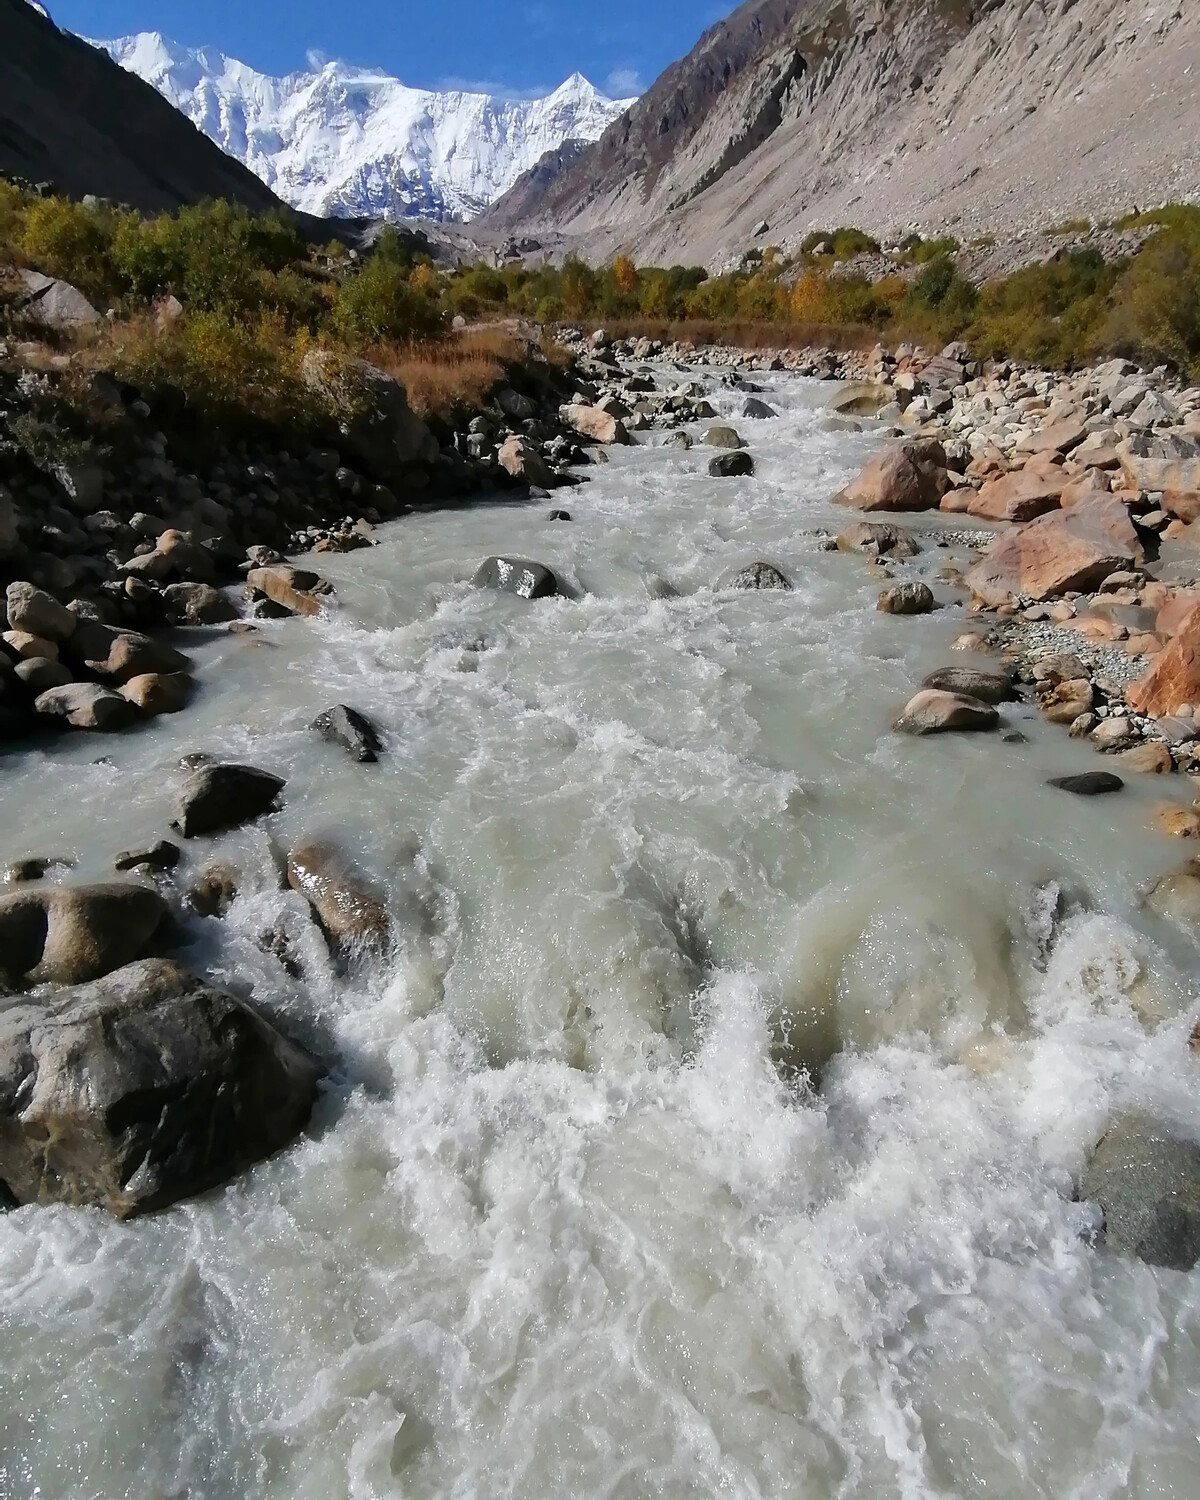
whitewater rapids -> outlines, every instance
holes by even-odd
[[[768,376],[778,422],[740,423],[759,464],[754,480],[711,481],[704,447],[623,449],[565,497],[573,523],[549,523],[546,502],[471,507],[405,518],[374,551],[318,560],[339,591],[329,620],[284,622],[196,647],[202,696],[190,712],[118,740],[77,737],[5,762],[0,856],[73,854],[81,875],[106,875],[115,852],[164,835],[181,752],[208,751],[288,777],[282,812],[221,842],[251,874],[228,919],[195,922],[182,961],[253,1000],[331,1068],[309,1133],[222,1192],[125,1226],[96,1211],[29,1207],[0,1217],[0,1494],[7,1500],[579,1500],[1193,1500],[1200,1491],[1200,1275],[1157,1270],[1092,1248],[1095,1212],[1072,1197],[1085,1158],[1115,1112],[1141,1106],[1200,1140],[1200,1081],[1185,1039],[1198,1010],[1195,947],[1141,915],[1139,890],[1180,858],[1147,824],[1157,787],[1086,803],[1045,787],[1046,776],[1095,768],[1095,756],[1019,704],[1004,712],[1028,743],[992,736],[902,740],[889,725],[926,673],[945,664],[965,611],[939,572],[965,555],[929,541],[944,521],[916,519],[927,548],[903,574],[928,580],[946,608],[921,620],[880,616],[864,559],[823,552],[819,532],[847,524],[829,500],[879,438],[825,430],[820,384]],[[390,896],[398,943],[388,962],[338,976],[297,895],[279,892],[273,851],[303,834],[333,834]],[[575,596],[533,604],[470,588],[473,568],[494,551],[533,557],[555,568]],[[357,766],[307,730],[317,711],[342,701],[368,714],[387,744],[378,767]],[[793,594],[720,592],[719,575],[761,556],[796,580]],[[258,939],[285,933],[306,974],[295,980]],[[736,419],[742,399],[718,388],[713,400]]]

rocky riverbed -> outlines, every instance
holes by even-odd
[[[1069,385],[1035,371],[973,371],[960,353],[753,355],[598,340],[532,412],[506,394],[445,443],[494,485],[467,507],[411,492],[395,525],[348,512],[369,545],[295,556],[296,533],[244,534],[206,584],[239,618],[183,628],[124,613],[130,561],[215,549],[183,525],[131,549],[85,598],[44,571],[21,486],[9,626],[59,650],[12,657],[14,728],[5,750],[4,1034],[0,1172],[18,1206],[0,1220],[5,1391],[30,1495],[148,1487],[170,1493],[602,1494],[618,1454],[677,1494],[842,1494],[852,1466],[864,1496],[988,1487],[1022,1497],[1100,1485],[1119,1470],[1132,1497],[1188,1494],[1199,1383],[1192,1326],[1199,1121],[1192,1050],[1199,876],[1181,861],[1161,814],[1192,814],[1190,705],[1131,709],[1138,683],[1164,681],[1191,583],[1187,539],[1145,522],[1169,491],[1128,493],[1122,432],[1094,372]],[[1079,508],[1121,506],[1138,550],[1044,595],[1024,586],[998,604],[971,591],[1082,480]],[[190,678],[187,708],[88,733],[39,710],[19,663],[37,659],[121,700],[148,651],[183,653],[141,676]],[[999,517],[988,485],[1027,472],[1062,487],[1041,518]],[[1192,396],[1154,378],[1144,392],[1174,405],[1152,441],[1185,442]],[[1038,437],[1073,420],[1085,433],[1048,460]],[[142,584],[156,598],[191,578],[150,563]],[[1005,1440],[978,1429],[980,1381]],[[1163,1356],[1140,1362],[1151,1307]]]

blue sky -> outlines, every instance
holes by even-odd
[[[485,86],[519,94],[555,87],[577,69],[599,86],[622,96],[642,90],[671,62],[688,51],[705,28],[735,8],[734,0],[483,0],[348,0],[311,0],[48,0],[48,8],[59,26],[100,39],[153,29],[187,45],[211,45],[263,71],[280,74],[304,68],[309,52],[380,68],[415,86]]]

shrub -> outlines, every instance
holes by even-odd
[[[38,270],[68,280],[90,296],[99,299],[111,297],[116,290],[110,252],[117,223],[116,215],[57,197],[33,200],[26,209],[20,250],[24,259]]]
[[[832,244],[832,252],[835,258],[845,260],[861,253],[876,253],[881,249],[878,241],[863,231],[852,227],[844,227],[834,230],[816,230],[807,235],[801,245],[801,254],[809,258],[824,241]]]
[[[334,324],[340,335],[352,344],[399,342],[434,336],[444,328],[444,314],[430,297],[414,289],[401,265],[395,259],[373,256],[358,274],[345,281],[340,288],[334,312]]]

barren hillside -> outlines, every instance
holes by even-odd
[[[561,232],[595,258],[628,248],[641,260],[722,263],[745,250],[765,219],[770,243],[789,244],[810,228],[848,222],[883,233],[947,226],[961,237],[1046,226],[1080,214],[1108,215],[1173,199],[1200,199],[1200,5],[1193,0],[752,0],[711,31],[593,146],[558,169],[543,162],[537,180],[524,179],[486,216],[485,227],[498,232]]]

